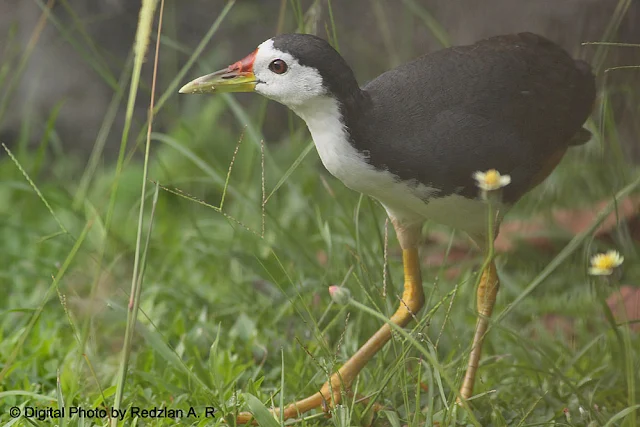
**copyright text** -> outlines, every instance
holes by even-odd
[[[34,407],[30,406],[20,407],[15,406],[10,408],[9,413],[12,418],[17,418],[21,417],[43,421],[50,419],[56,419],[69,417],[94,418],[110,418],[121,420],[128,418],[169,418],[173,419],[184,418],[213,418],[216,414],[216,409],[212,407],[180,409],[162,408],[157,407],[145,408],[134,406],[120,409],[116,408],[91,408],[89,409],[77,406],[73,406],[61,408],[45,407]]]

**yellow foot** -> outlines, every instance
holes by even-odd
[[[388,342],[392,335],[390,325],[385,323],[338,371],[331,376],[330,382],[325,383],[318,393],[284,407],[283,418],[287,419],[296,417],[313,409],[322,408],[326,412],[340,402],[342,390],[347,391],[355,378],[370,359]],[[402,327],[406,326],[414,317],[422,307],[424,303],[424,296],[422,288],[418,254],[418,250],[415,248],[403,249],[403,258],[405,283],[402,301],[390,321]],[[239,424],[245,424],[253,421],[253,416],[249,413],[240,413],[236,419]],[[276,417],[280,417],[280,408],[271,411]]]
[[[326,413],[329,413],[330,409],[340,402],[341,396],[339,383],[333,386],[333,399],[331,399],[329,389],[329,384],[325,383],[320,392],[284,407],[283,419],[289,419],[297,417],[313,409],[320,408]],[[236,418],[237,424],[246,424],[250,422],[256,424],[252,414],[248,412],[241,412]],[[280,417],[280,408],[276,408],[271,411],[275,417]],[[337,374],[331,379],[337,378]]]
[[[491,317],[499,288],[499,282],[495,265],[493,260],[483,273],[477,292],[477,299],[478,317],[468,365],[460,392],[461,399],[466,400],[472,396],[475,382],[476,374],[478,369],[482,348],[489,324],[489,318]],[[460,404],[460,398],[456,401]]]

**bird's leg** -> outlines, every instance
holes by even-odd
[[[466,399],[470,398],[473,392],[475,378],[479,363],[482,347],[489,323],[489,319],[492,314],[499,286],[499,282],[494,261],[492,260],[483,272],[477,291],[477,302],[478,316],[476,328],[470,353],[468,365],[460,392],[462,399]]]
[[[312,409],[321,407],[325,408],[333,406],[340,402],[342,391],[348,389],[355,378],[367,363],[392,337],[391,327],[386,322],[337,372],[333,374],[328,382],[323,385],[320,391],[306,398],[284,407],[283,419],[287,419],[295,417]],[[398,308],[389,320],[402,327],[406,326],[424,305],[424,295],[422,286],[418,250],[415,244],[416,237],[408,233],[419,233],[420,229],[415,227],[407,228],[401,228],[394,222],[400,243],[403,248],[404,282],[404,291]],[[249,422],[252,418],[251,413],[240,413],[237,418],[237,422],[241,424]],[[279,416],[281,409],[277,408],[273,410],[274,415]]]

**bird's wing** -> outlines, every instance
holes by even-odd
[[[547,160],[563,153],[588,116],[595,96],[593,76],[560,48],[538,36],[525,34],[488,39],[473,45],[447,49],[423,57],[383,74],[363,88],[370,101],[365,113],[351,128],[355,141],[366,141],[371,163],[380,165],[404,179],[416,178],[423,183],[439,183],[444,193],[475,191],[471,177],[473,171],[493,168],[512,175],[512,185],[505,195],[514,202],[531,187],[540,171],[545,169]]]

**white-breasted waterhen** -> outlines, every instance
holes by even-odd
[[[571,58],[561,47],[538,35],[523,33],[492,37],[471,45],[448,48],[424,56],[384,73],[361,88],[348,64],[325,40],[311,35],[295,34],[279,35],[262,43],[252,54],[223,70],[199,78],[182,87],[180,93],[256,92],[287,106],[306,122],[322,162],[328,171],[350,188],[373,197],[384,206],[395,228],[403,253],[405,283],[401,303],[390,321],[404,327],[423,306],[424,300],[417,247],[423,222],[430,220],[464,231],[482,248],[488,246],[487,203],[481,198],[473,177],[474,172],[494,169],[511,176],[511,183],[503,189],[496,229],[505,211],[527,192],[546,178],[557,165],[569,146],[586,142],[590,135],[582,126],[590,114],[595,98],[595,80],[588,64]],[[316,394],[286,407],[284,417],[289,418],[312,409],[336,404],[362,368],[391,337],[391,327],[386,323],[346,362]],[[468,399],[472,393],[482,345],[499,286],[495,265],[492,261],[483,273],[477,292],[478,319],[466,373],[460,392],[461,399]],[[237,420],[245,423],[252,415],[243,413]]]

